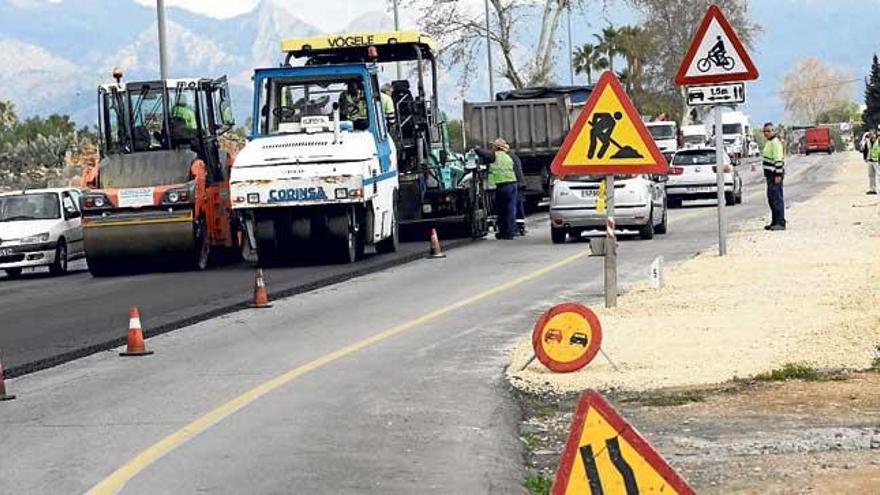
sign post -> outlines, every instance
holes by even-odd
[[[676,84],[681,85],[712,85],[691,87],[687,90],[688,104],[693,106],[710,105],[714,107],[714,122],[716,157],[716,186],[717,190],[719,255],[724,257],[727,253],[727,219],[725,206],[724,177],[725,172],[722,107],[745,102],[745,87],[737,81],[753,80],[758,78],[758,71],[732,27],[717,5],[711,5],[698,28],[676,75]]]
[[[614,307],[617,303],[617,248],[615,228],[615,175],[667,174],[667,164],[641,119],[613,72],[605,71],[600,77],[583,109],[564,140],[551,165],[551,172],[559,177],[575,174],[584,175],[604,176],[606,226],[604,274],[606,307]],[[597,211],[601,205],[601,199],[597,198]],[[649,214],[648,222],[654,221]]]

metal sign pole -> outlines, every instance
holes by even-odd
[[[615,229],[614,211],[615,179],[614,175],[610,175],[606,177],[606,240],[604,262],[604,272],[605,304],[606,308],[612,308],[617,306],[618,287],[617,286],[617,247]]]
[[[719,256],[725,256],[727,253],[727,221],[725,204],[724,181],[724,148],[722,118],[722,110],[721,106],[714,106],[715,120],[716,162],[716,174],[718,213],[719,251]]]
[[[160,67],[160,77],[163,81],[168,78],[166,42],[167,38],[166,33],[165,10],[165,0],[157,0],[157,14],[158,36],[159,57]]]

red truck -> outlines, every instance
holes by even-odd
[[[818,127],[814,128],[808,128],[805,132],[805,147],[804,151],[806,155],[815,152],[826,152],[830,155],[834,150],[834,145],[831,139],[830,130],[827,128]]]

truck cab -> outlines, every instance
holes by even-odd
[[[645,122],[645,125],[659,149],[668,162],[678,150],[678,140],[679,136],[677,122],[664,120],[660,121]]]
[[[398,216],[395,199],[398,194],[397,152],[382,113],[376,69],[361,64],[318,65],[257,69],[254,74],[254,110],[250,140],[239,154],[230,181],[233,208],[242,226],[246,243],[245,256],[252,261],[263,262],[278,257],[296,260],[313,251],[330,254],[334,262],[351,263],[362,257],[367,246],[374,246],[378,253],[397,250],[398,236]],[[357,116],[349,110],[352,99],[357,101]]]

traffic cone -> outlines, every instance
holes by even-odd
[[[121,352],[119,356],[144,356],[153,354],[153,351],[146,351],[140,320],[139,313],[137,307],[131,307],[129,314],[130,319],[127,337],[127,347],[125,352]]]
[[[2,365],[0,362],[0,401],[6,401],[15,399],[15,395],[7,394],[5,386],[5,377]]]
[[[442,253],[440,244],[438,236],[435,228],[432,228],[430,235],[430,258],[444,258],[447,256]]]
[[[250,305],[251,308],[271,308],[272,304],[269,302],[266,288],[263,277],[263,273],[261,268],[255,268],[255,283],[253,299],[252,303]]]

